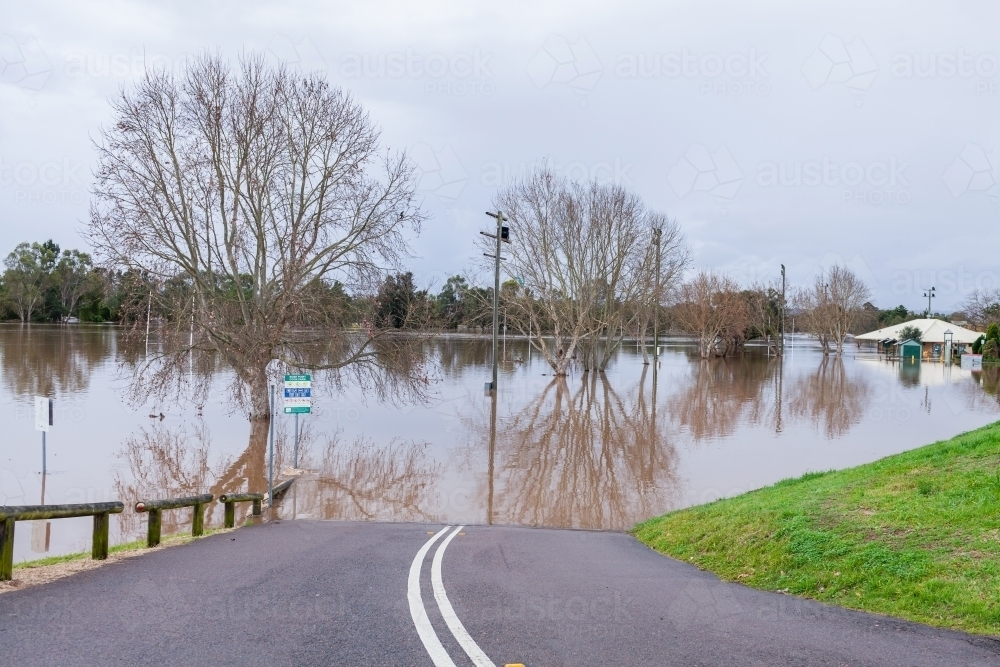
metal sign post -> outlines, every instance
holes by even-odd
[[[274,448],[273,438],[274,424],[274,384],[269,387],[270,391],[269,404],[270,411],[269,418],[269,464],[268,477],[269,485],[268,492],[269,512],[273,516],[273,470]]]
[[[47,445],[46,438],[48,429],[53,423],[53,401],[49,398],[36,396],[34,400],[35,408],[35,428],[42,432],[42,471],[43,499],[44,497],[44,487],[47,470],[47,456],[46,449]]]
[[[307,374],[296,375],[287,373],[284,378],[284,414],[295,414],[295,431],[294,460],[293,467],[298,469],[299,414],[311,414],[311,375]]]

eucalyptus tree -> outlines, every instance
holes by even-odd
[[[151,286],[148,297],[175,333],[140,373],[144,393],[167,389],[181,375],[190,351],[217,353],[235,371],[234,396],[256,422],[269,420],[267,386],[276,361],[295,369],[329,370],[336,376],[378,381],[392,360],[385,333],[370,314],[355,313],[356,321],[344,321],[342,304],[335,303],[337,281],[356,293],[373,294],[387,270],[398,268],[407,251],[405,232],[419,229],[423,216],[414,200],[415,170],[405,154],[382,147],[379,130],[356,99],[318,75],[297,74],[282,66],[270,67],[262,54],[249,54],[232,66],[217,55],[205,55],[190,62],[180,75],[155,70],[112,100],[112,121],[102,131],[87,235],[105,267],[140,276]]]
[[[16,313],[21,322],[30,322],[35,314],[45,306],[46,290],[51,279],[52,272],[59,255],[59,247],[50,240],[42,244],[24,242],[19,244],[5,257],[3,280],[6,299],[10,308]]]

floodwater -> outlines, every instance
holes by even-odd
[[[488,340],[441,337],[424,344],[435,377],[424,400],[375,399],[350,386],[339,393],[316,377],[313,414],[300,419],[299,468],[306,470],[279,505],[281,518],[487,523],[620,530],[665,511],[736,494],[806,472],[852,466],[949,437],[1000,418],[997,370],[974,373],[933,363],[904,367],[849,348],[845,359],[825,358],[808,338],[792,339],[783,362],[753,350],[739,359],[701,361],[684,341],[667,341],[658,370],[644,363],[634,343],[617,353],[606,374],[573,372],[557,379],[524,341],[508,340],[503,348],[496,402],[482,391],[490,375]],[[229,371],[214,370],[208,401],[132,404],[128,370],[141,352],[127,352],[114,327],[4,325],[0,327],[0,398],[5,419],[0,448],[0,504],[94,502],[121,499],[127,510],[112,521],[112,543],[143,537],[146,519],[130,509],[137,499],[267,489],[267,442],[228,401]],[[83,518],[17,524],[16,561],[89,549],[91,520]],[[294,419],[281,413],[275,418],[276,472],[292,466]],[[34,429],[33,396],[55,398],[54,424],[47,436],[46,469],[43,480],[41,434]],[[164,533],[190,529],[189,510],[164,512]],[[207,515],[207,525],[221,525],[222,511],[216,502]]]

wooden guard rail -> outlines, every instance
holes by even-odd
[[[110,514],[123,512],[124,505],[120,502],[27,506],[0,506],[0,581],[12,579],[15,521],[42,520],[88,516],[93,516],[92,558],[100,561],[108,557]]]
[[[0,506],[0,581],[10,580],[12,576],[15,521],[38,520],[90,516],[94,517],[92,557],[99,560],[106,559],[108,554],[110,514],[122,513],[124,507],[123,502],[112,502],[63,505],[18,506]],[[161,514],[163,510],[193,507],[192,536],[201,536],[204,532],[204,506],[214,500],[212,493],[182,498],[137,501],[134,508],[136,512],[149,512],[147,546],[152,547],[158,545],[161,539]],[[225,528],[235,528],[235,502],[253,502],[252,515],[261,516],[264,493],[223,494],[219,499],[225,506]],[[274,498],[287,491],[296,478],[291,478],[275,486],[271,492]]]
[[[225,507],[224,527],[231,528],[235,527],[235,503],[240,502],[252,502],[252,516],[260,516],[262,512],[262,503],[267,494],[263,493],[236,493],[232,494],[224,494],[220,496],[219,501],[223,503]],[[276,498],[280,495],[285,493],[291,486],[296,479],[293,477],[275,486],[271,492],[272,496]]]
[[[240,502],[253,502],[252,513],[255,516],[260,516],[262,502],[265,494],[261,493],[238,493],[234,494],[224,494],[220,496],[219,501],[223,503],[225,507],[224,525],[226,529],[235,527],[235,503]]]
[[[149,500],[137,502],[135,506],[135,512],[148,512],[147,548],[157,546],[161,540],[161,514],[163,510],[193,507],[192,528],[192,536],[200,536],[204,534],[204,509],[206,504],[214,500],[212,493],[195,496],[169,499]]]

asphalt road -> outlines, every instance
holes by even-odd
[[[522,662],[528,667],[602,665],[752,666],[1000,666],[1000,642],[839,609],[726,583],[685,564],[657,555],[625,534],[474,526],[460,530],[427,525],[289,521],[246,528],[112,564],[46,585],[0,595],[0,665],[261,666],[343,665],[483,666]]]

